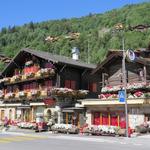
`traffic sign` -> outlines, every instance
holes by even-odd
[[[125,92],[126,91],[123,90],[119,91],[118,96],[119,94],[119,102],[125,102]]]

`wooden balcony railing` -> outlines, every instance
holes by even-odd
[[[46,69],[40,69],[38,72],[34,73],[20,75],[16,75],[14,76],[1,79],[0,83],[1,82],[4,82],[4,85],[8,85],[20,83],[24,82],[37,80],[46,78],[51,77],[55,75],[55,71],[54,69],[50,69],[44,68]]]
[[[80,98],[85,98],[86,94],[87,96],[88,91],[84,90],[74,90],[66,88],[58,88],[52,87],[54,88],[37,89],[35,89],[28,91],[21,91],[14,93],[12,92],[4,94],[5,93],[1,92],[0,97],[1,100],[6,101],[13,101],[30,100],[35,100],[35,101],[39,99],[48,98],[46,97],[51,97],[51,96],[59,99],[59,98],[63,99],[61,98],[77,98],[75,99]]]

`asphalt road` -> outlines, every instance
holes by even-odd
[[[100,136],[102,137],[84,136],[64,135],[60,135],[40,134],[15,134],[11,135],[11,134],[0,133],[0,150],[150,150],[150,138],[128,138],[106,137]]]

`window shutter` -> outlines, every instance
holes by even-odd
[[[70,88],[70,80],[65,80],[65,86],[66,88]]]
[[[98,84],[94,83],[92,85],[92,90],[93,92],[97,92],[97,85]]]
[[[76,88],[76,81],[73,81],[72,79],[71,84],[71,89],[75,90]]]

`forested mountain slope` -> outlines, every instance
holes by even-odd
[[[89,51],[89,61],[92,63],[97,63],[104,59],[108,49],[117,49],[121,48],[121,40],[120,35],[114,30],[114,26],[118,23],[122,23],[125,27],[124,38],[125,36],[125,49],[131,48],[133,49],[141,47],[147,47],[150,41],[150,7],[150,3],[141,3],[143,4],[129,5],[119,9],[112,10],[103,14],[90,14],[87,16],[79,18],[66,19],[58,20],[47,21],[39,23],[35,23],[31,22],[22,26],[15,26],[7,28],[2,28],[0,34],[0,51],[6,55],[12,57],[22,48],[30,48],[44,51],[48,51],[57,54],[63,55],[70,56],[72,47],[78,47],[80,51],[80,59],[84,61],[88,61],[88,56],[87,52]],[[134,27],[138,25],[143,25],[147,27],[146,29],[142,30],[142,32],[137,31]],[[0,63],[0,67],[4,66]]]

